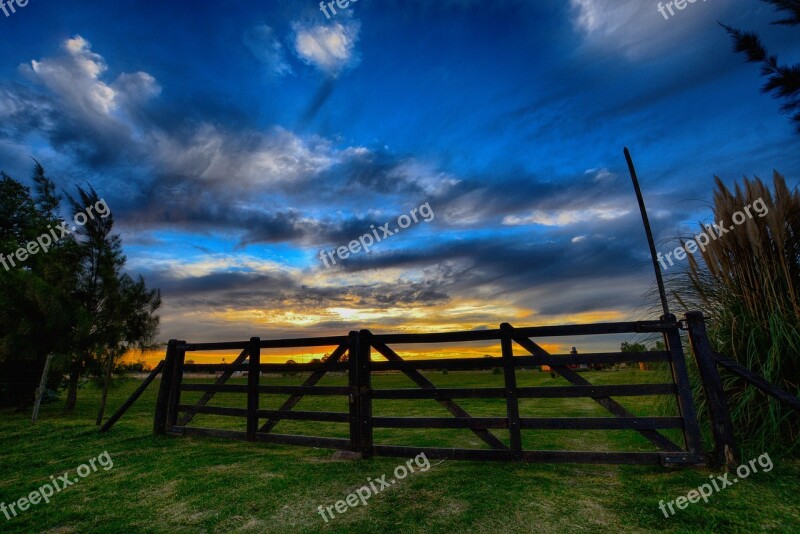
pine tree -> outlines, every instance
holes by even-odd
[[[721,24],[732,37],[735,51],[744,54],[747,62],[761,64],[761,74],[767,78],[761,91],[783,101],[781,111],[790,115],[792,121],[800,134],[800,64],[790,65],[783,65],[778,62],[777,56],[769,54],[759,35],[754,32],[746,32]],[[800,25],[800,0],[761,0],[772,5],[778,10],[786,13],[787,17],[772,23],[774,24],[792,26]]]

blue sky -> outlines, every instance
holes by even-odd
[[[692,3],[667,21],[657,12],[657,2],[618,0],[415,0],[360,0],[328,20],[314,1],[31,2],[0,22],[5,46],[0,47],[0,169],[27,181],[34,155],[65,191],[90,181],[110,205],[123,238],[129,269],[163,291],[162,339],[177,337],[196,341],[344,332],[357,326],[382,331],[495,327],[501,322],[525,325],[640,318],[653,274],[621,149],[629,145],[635,158],[661,251],[675,247],[667,241],[708,217],[714,174],[729,184],[743,176],[769,176],[776,167],[795,185],[800,167],[798,137],[776,101],[759,93],[758,67],[743,63],[717,21],[764,32],[766,43],[785,62],[800,61],[800,43],[792,30],[768,25],[776,14],[760,1],[714,0]],[[338,247],[426,202],[436,214],[433,221],[417,224],[330,269],[323,268],[318,251]]]

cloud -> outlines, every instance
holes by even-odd
[[[616,177],[617,176],[606,168],[593,168],[585,171],[586,176],[594,174],[593,181],[598,182],[602,182]]]
[[[675,20],[667,20],[657,11],[657,2],[644,2],[640,0],[570,0],[573,26],[583,35],[587,46],[594,50],[622,56],[632,60],[640,60],[664,53],[670,55],[674,54],[676,44],[689,39],[700,41],[708,38],[709,26],[715,28],[714,21],[721,18],[725,12],[734,7],[725,2],[698,2],[687,4],[685,10],[676,12]],[[698,48],[697,47],[685,49],[686,54]]]
[[[616,208],[594,208],[590,209],[572,210],[574,209],[557,210],[535,210],[528,215],[522,216],[516,216],[512,215],[506,216],[503,220],[503,225],[515,226],[535,224],[546,226],[567,226],[572,224],[589,222],[597,220],[608,221],[618,219],[627,215],[631,210]]]
[[[357,21],[343,23],[336,23],[329,26],[319,25],[308,27],[296,22],[294,26],[295,35],[294,39],[295,51],[303,61],[334,77],[347,67],[352,66],[358,61],[355,51],[360,25]]]
[[[91,51],[91,44],[79,35],[65,41],[62,46],[63,55],[30,62],[30,66],[24,65],[20,68],[33,80],[46,87],[62,101],[64,108],[87,119],[96,116],[104,117],[110,115],[121,106],[142,101],[160,93],[160,88],[150,74],[139,72],[133,74],[123,73],[110,85],[101,80],[101,76],[107,69],[104,59],[98,54]]]
[[[264,24],[253,27],[244,34],[243,42],[257,60],[263,64],[267,70],[269,74],[279,77],[293,73],[293,69],[288,62],[284,48],[276,37],[272,28]]]

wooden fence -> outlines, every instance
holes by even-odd
[[[262,340],[256,337],[242,342],[192,344],[172,339],[168,345],[154,421],[154,433],[221,437],[271,443],[310,446],[352,451],[364,456],[411,456],[424,452],[430,459],[503,460],[537,462],[700,464],[705,461],[680,335],[681,324],[671,315],[656,321],[647,321],[518,328],[503,323],[499,329],[443,333],[378,335],[366,329],[343,336],[298,339]],[[654,446],[654,452],[604,452],[561,450],[524,450],[522,444],[522,430],[631,430],[639,433]],[[636,353],[599,353],[550,355],[533,338],[660,332],[668,350]],[[373,439],[374,428],[410,428],[468,429],[489,447],[482,449],[416,447],[376,444]],[[672,380],[666,383],[594,385],[568,366],[576,364],[614,364],[629,362],[665,362],[672,370]],[[481,341],[499,341],[502,357],[404,360],[392,347],[396,345],[461,343]],[[588,397],[610,413],[610,417],[585,417],[529,418],[520,416],[519,399],[556,399]],[[445,369],[455,371],[502,368],[503,387],[461,388],[439,388],[419,371]],[[433,399],[446,409],[453,417],[378,417],[373,415],[373,399]],[[640,417],[631,413],[613,397],[669,395],[677,399],[678,417]],[[261,349],[324,347],[337,347],[325,362],[305,364],[261,364]],[[349,425],[349,439],[273,433],[273,428],[282,420],[335,422]],[[517,368],[547,365],[571,384],[567,386],[517,387]],[[297,411],[293,409],[305,395],[341,396],[349,398],[348,412]],[[474,417],[458,404],[458,399],[505,399],[505,417]],[[246,418],[246,432],[190,426],[197,413]],[[391,370],[403,372],[419,388],[375,389],[372,385],[372,373]],[[185,364],[187,352],[240,350],[234,362],[226,364]],[[292,386],[269,384],[263,373],[311,372],[302,385]],[[246,408],[208,406],[215,393],[239,393],[247,396]],[[712,356],[699,341],[704,335],[703,323],[694,319],[690,333],[701,362],[713,366]],[[731,429],[720,423],[715,434],[722,455],[733,452]],[[184,372],[222,372],[213,384],[184,383]],[[347,372],[348,386],[317,386],[324,374],[334,371]],[[260,409],[260,394],[284,394],[289,396],[277,410]],[[236,371],[247,371],[247,385],[226,384]],[[198,401],[189,405],[181,402],[182,392],[203,392]],[[684,438],[678,444],[659,431],[679,428]],[[507,435],[506,442],[496,435],[498,430]],[[707,391],[717,392],[713,383]],[[341,361],[347,352],[348,362]]]

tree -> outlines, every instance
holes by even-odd
[[[800,64],[790,65],[783,65],[778,63],[777,56],[769,54],[763,44],[759,35],[754,32],[746,32],[721,24],[732,37],[735,52],[745,54],[747,62],[761,64],[761,74],[767,79],[762,88],[762,92],[784,101],[781,111],[790,115],[791,119],[800,134]],[[786,18],[773,22],[773,24],[794,26],[800,24],[800,0],[761,0],[772,5],[778,10],[788,13]]]
[[[36,161],[33,178],[35,193],[4,173],[0,173],[0,256],[3,265],[0,271],[0,374],[9,382],[7,398],[0,400],[4,404],[14,404],[21,410],[31,403],[48,355],[55,356],[47,385],[51,390],[57,388],[64,362],[72,344],[75,321],[79,313],[73,297],[78,263],[77,250],[69,236],[55,240],[55,230],[61,221],[57,214],[60,203],[53,183],[46,175],[41,165]],[[20,251],[27,258],[20,259]]]
[[[69,374],[65,411],[74,410],[80,378],[91,367],[105,376],[102,412],[112,371],[122,356],[130,350],[147,348],[157,332],[160,295],[157,290],[148,290],[142,277],[135,279],[123,272],[125,261],[119,236],[112,234],[113,220],[107,205],[89,185],[87,189],[78,188],[78,199],[69,199],[79,231],[73,235],[71,226],[60,217],[61,201],[53,181],[49,179],[41,165],[36,161],[33,178],[34,192],[0,171],[0,319],[0,378],[7,383],[8,395],[0,400],[2,404],[14,404],[21,410],[31,403],[48,355],[54,356],[48,387],[55,389],[66,370]]]
[[[119,236],[113,233],[114,218],[104,201],[90,185],[86,190],[78,186],[78,198],[70,198],[74,219],[78,220],[78,214],[86,214],[86,223],[78,228],[79,244],[83,259],[79,280],[79,294],[85,309],[91,311],[91,318],[84,325],[81,351],[75,355],[70,380],[70,393],[65,409],[74,410],[77,391],[77,382],[85,362],[96,362],[103,375],[103,390],[96,424],[101,424],[107,399],[108,390],[114,367],[125,354],[133,349],[146,350],[153,342],[158,330],[159,319],[155,312],[161,305],[160,291],[148,290],[142,277],[136,280],[122,270],[126,262]],[[93,217],[87,215],[92,207],[96,213]]]

